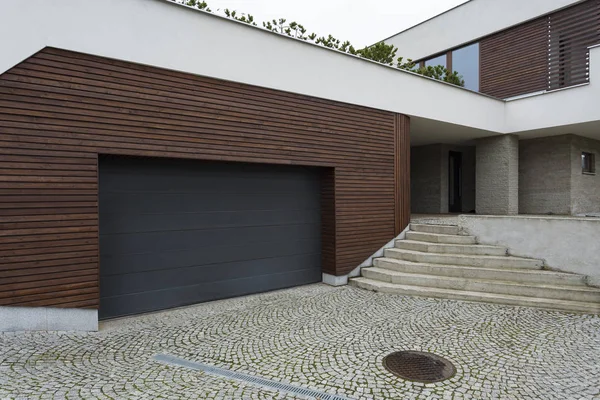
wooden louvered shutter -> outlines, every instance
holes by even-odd
[[[600,43],[600,0],[590,0],[548,16],[549,66],[549,72],[548,89],[551,90],[585,83],[589,81],[589,52],[588,47]]]

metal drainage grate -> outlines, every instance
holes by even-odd
[[[456,373],[456,368],[450,361],[434,354],[415,351],[403,351],[390,354],[384,358],[383,363],[384,367],[392,373],[403,379],[416,382],[427,383],[433,383],[442,381],[453,377]]]
[[[302,396],[306,398],[318,400],[350,400],[348,398],[291,385],[267,379],[233,371],[212,366],[201,363],[195,362],[172,356],[163,354],[158,354],[153,357],[155,361],[171,365],[179,366],[194,370],[202,371],[209,374],[227,378],[251,383],[255,385],[288,393],[298,396]]]

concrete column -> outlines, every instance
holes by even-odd
[[[476,214],[503,215],[513,215],[518,214],[518,192],[519,188],[518,179],[519,143],[517,135],[501,135],[477,140],[476,145]]]

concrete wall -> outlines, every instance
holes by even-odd
[[[441,144],[421,146],[411,148],[411,209],[413,213],[440,213],[441,207]]]
[[[477,140],[476,151],[476,210],[478,214],[507,215],[519,214],[518,208],[519,174],[518,170],[519,158],[519,141],[516,135],[505,135]]]
[[[475,146],[460,146],[441,144],[411,147],[411,204],[412,212],[429,214],[448,213],[449,203],[448,179],[449,161],[449,151],[461,152],[463,159],[463,191],[462,212],[469,212],[475,209]]]
[[[98,331],[98,311],[90,309],[60,308],[46,307],[30,307],[8,306],[0,306],[0,332],[29,331]]]
[[[581,136],[571,135],[570,151],[571,161],[571,211],[573,215],[589,213],[600,213],[600,141],[586,138]],[[596,167],[595,170],[595,175],[582,174],[581,153],[586,152],[595,154]],[[600,237],[596,239],[600,242]]]
[[[508,248],[511,255],[543,259],[546,266],[550,269],[580,274],[588,276],[588,283],[595,286],[600,286],[600,257],[598,257],[600,232],[600,218],[577,218],[521,216],[517,217],[507,216],[488,216],[460,215],[459,220],[459,225],[464,232],[477,236],[481,243],[504,246]]]
[[[519,141],[519,213],[524,214],[571,214],[571,135],[560,135],[562,136],[546,137]]]
[[[391,37],[384,41],[389,44],[393,44],[399,48],[398,55],[408,58],[417,59],[433,55],[524,22],[579,2],[582,0],[472,0],[466,3],[438,16]]]

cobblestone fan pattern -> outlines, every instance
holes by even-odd
[[[600,399],[600,316],[577,315],[526,308],[407,297],[371,292],[351,287],[334,288],[318,284],[293,289],[204,304],[187,308],[108,322],[99,333],[0,333],[0,398],[76,398],[263,399],[294,398],[277,392],[179,367],[160,364],[150,358],[159,352],[191,360],[357,399],[556,399],[565,400]],[[447,358],[456,365],[458,372],[451,380],[435,384],[422,384],[403,381],[385,370],[381,362],[386,354],[400,350],[430,351]]]

